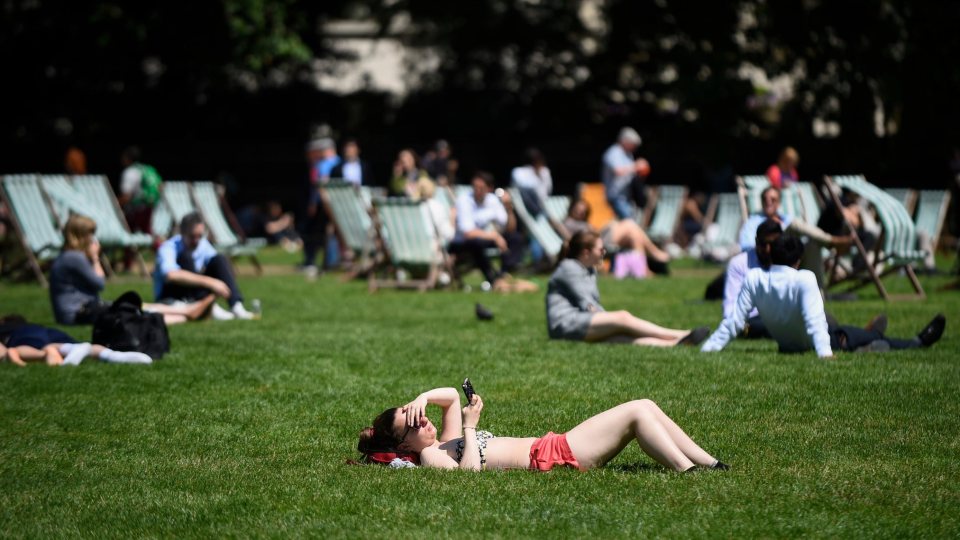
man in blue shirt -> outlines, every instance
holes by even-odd
[[[618,219],[632,218],[633,208],[629,201],[629,196],[633,180],[637,173],[638,163],[634,160],[633,153],[641,144],[641,137],[634,129],[627,127],[620,130],[617,142],[608,148],[603,156],[601,176],[605,187],[607,200],[613,209]]]
[[[180,233],[164,242],[158,249],[154,276],[154,292],[158,302],[168,303],[175,301],[192,302],[213,294],[228,301],[230,312],[214,303],[212,315],[216,320],[251,319],[255,316],[243,307],[242,296],[235,279],[229,260],[218,252],[205,236],[205,225],[200,215],[195,212],[185,215],[180,224]]]

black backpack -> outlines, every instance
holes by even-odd
[[[169,335],[162,315],[157,313],[146,313],[141,310],[142,300],[136,292],[128,291],[119,297],[110,307],[95,320],[93,327],[92,343],[99,344],[116,351],[136,351],[144,353],[157,360],[170,350]]]

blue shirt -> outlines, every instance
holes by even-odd
[[[167,274],[172,271],[182,269],[177,260],[178,256],[184,251],[185,247],[182,235],[177,235],[165,241],[158,249],[155,264],[155,270],[153,276],[155,298],[160,299]],[[191,254],[195,269],[197,273],[202,273],[211,259],[218,254],[216,250],[206,237],[203,237]]]
[[[756,247],[756,232],[760,224],[768,219],[766,215],[762,213],[756,213],[750,215],[744,223],[739,231],[738,242],[742,252]],[[781,224],[782,229],[786,231],[794,217],[782,214],[778,214]]]
[[[626,195],[635,174],[634,163],[634,159],[618,142],[607,149],[603,156],[603,163],[601,175],[606,191],[606,195],[608,199],[613,199],[622,195]],[[616,175],[616,169],[625,167],[629,167],[629,172],[622,175]]]
[[[332,171],[335,167],[341,163],[341,157],[335,155],[320,161],[317,165],[318,176],[321,182],[324,182],[329,179]]]

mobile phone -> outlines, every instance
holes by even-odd
[[[470,378],[465,378],[462,385],[462,389],[465,395],[467,402],[467,406],[472,402],[472,398],[475,393],[474,389],[469,379]]]

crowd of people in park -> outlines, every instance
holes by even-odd
[[[612,218],[599,225],[591,220],[591,200],[573,199],[563,217],[547,211],[555,182],[543,152],[533,147],[501,187],[490,172],[477,169],[458,189],[459,165],[448,141],[438,140],[422,158],[409,147],[399,150],[383,194],[423,205],[439,250],[479,271],[485,291],[536,292],[538,284],[514,276],[527,263],[551,271],[544,297],[547,339],[622,344],[650,347],[693,347],[704,353],[720,351],[736,338],[774,340],[780,353],[815,352],[820,358],[832,358],[839,352],[871,352],[930,347],[942,337],[947,320],[939,313],[913,336],[897,338],[886,335],[887,317],[879,313],[863,327],[839,323],[824,308],[825,266],[822,249],[849,250],[854,241],[877,242],[876,226],[852,192],[841,193],[816,224],[782,211],[782,192],[798,182],[799,152],[786,147],[766,173],[768,185],[759,194],[760,210],[742,220],[736,250],[713,288],[722,306],[714,325],[672,329],[649,320],[653,314],[606,309],[600,300],[598,276],[606,272],[619,279],[667,275],[674,254],[651,238],[636,215],[645,206],[650,163],[634,155],[643,140],[634,129],[626,127],[599,160],[604,197],[592,203],[607,206]],[[648,455],[668,469],[681,471],[730,468],[702,449],[651,400],[633,400],[591,417],[565,434],[548,433],[540,437],[497,437],[478,428],[484,401],[470,390],[464,407],[453,388],[438,388],[422,393],[404,406],[388,408],[361,432],[358,446],[363,462],[402,467],[418,466],[475,470],[521,468],[545,471],[559,465],[584,470],[604,465],[634,439]],[[63,228],[63,247],[49,269],[49,295],[53,318],[58,324],[95,326],[123,311],[145,317],[162,327],[199,320],[225,321],[258,319],[258,308],[248,309],[230,258],[210,243],[203,215],[194,211],[182,217],[167,238],[156,238],[153,278],[153,303],[128,293],[113,301],[100,297],[107,282],[95,216],[70,215]],[[325,269],[354,258],[338,229],[324,188],[336,180],[356,189],[378,185],[356,139],[347,139],[338,147],[331,138],[322,137],[308,143],[309,177],[304,216],[300,223],[276,201],[238,213],[241,224],[291,251],[303,249],[302,271],[312,279],[320,274],[316,256],[323,251]],[[119,351],[104,343],[78,341],[60,329],[34,324],[15,314],[0,318],[0,357],[18,366],[33,361],[54,365],[77,365],[87,357],[115,363],[149,364],[154,358],[135,347]],[[151,233],[152,213],[161,201],[163,182],[157,170],[143,163],[138,148],[125,149],[116,197],[130,230]],[[552,227],[564,246],[549,265],[544,246],[520,223],[518,207]],[[677,235],[688,238],[701,233],[705,210],[703,197],[691,196],[683,202]],[[86,160],[78,149],[69,150],[65,163],[72,174],[85,174]],[[427,405],[439,406],[444,421],[439,429],[426,416]],[[859,264],[871,264],[861,252]],[[132,249],[124,257],[130,265]]]

